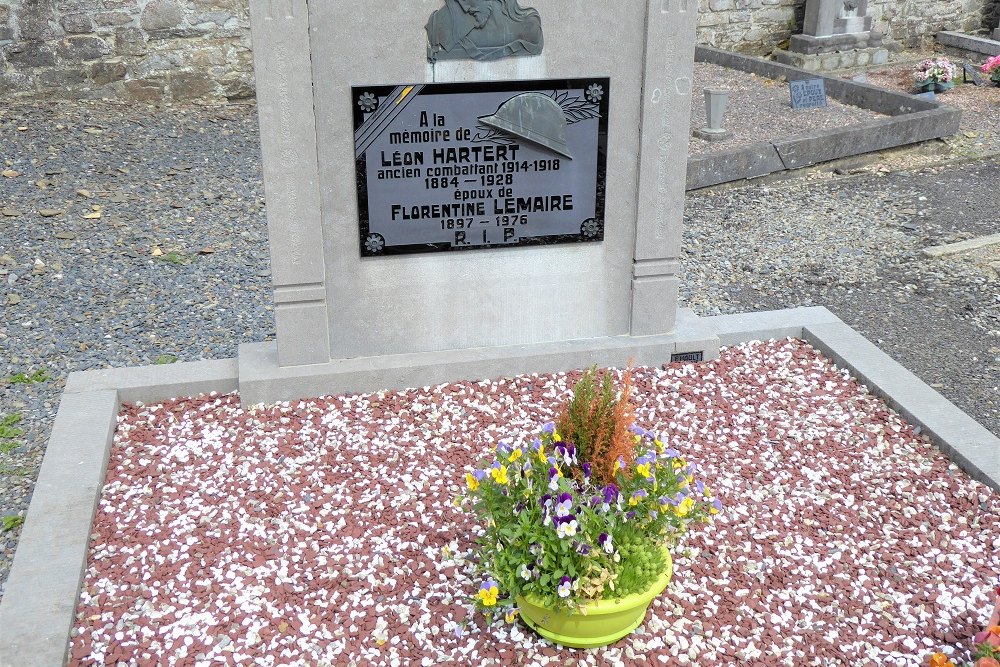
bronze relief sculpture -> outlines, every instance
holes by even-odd
[[[542,52],[543,42],[540,16],[536,9],[520,7],[519,0],[445,0],[444,7],[433,13],[426,27],[428,42],[428,61],[469,59],[483,61],[494,60],[510,56],[537,55]]]

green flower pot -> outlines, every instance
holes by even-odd
[[[525,623],[543,637],[561,645],[574,648],[588,648],[609,645],[626,636],[643,622],[649,605],[667,586],[672,576],[672,561],[668,551],[663,549],[666,566],[664,572],[646,591],[613,600],[600,600],[587,603],[585,614],[575,610],[557,611],[539,604],[531,598],[518,597],[517,601],[521,617]]]

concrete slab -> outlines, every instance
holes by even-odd
[[[959,242],[923,248],[922,253],[927,257],[934,258],[967,252],[1000,244],[1000,234],[994,234]]]
[[[715,333],[723,346],[735,345],[754,340],[778,340],[802,335],[803,326],[842,322],[837,316],[824,307],[804,307],[802,308],[725,315],[702,318],[703,323]]]
[[[981,54],[989,56],[1000,55],[1000,42],[996,38],[990,39],[986,37],[970,35],[952,31],[944,31],[936,33],[936,41],[945,46],[961,50],[967,52]]]
[[[681,311],[674,334],[647,336],[616,336],[512,346],[488,347],[334,360],[328,363],[289,367],[279,367],[274,343],[241,344],[239,352],[239,387],[242,404],[249,405],[287,401],[307,397],[432,385],[466,378],[497,378],[532,372],[545,373],[585,368],[594,364],[606,366],[624,366],[630,358],[641,365],[666,363],[674,353],[703,352],[705,359],[717,358],[719,345],[717,337],[689,311]]]
[[[184,362],[166,365],[158,365],[76,372],[69,375],[66,388],[66,393],[90,392],[108,389],[117,391],[119,402],[155,402],[181,396],[195,396],[212,392],[227,393],[236,391],[238,387],[237,375],[238,367],[236,359],[226,359],[195,362]]]
[[[818,132],[808,135],[772,142],[786,169],[794,169],[855,155],[872,152],[955,134],[959,129],[961,114],[959,110],[950,108],[942,115],[941,110],[923,111],[861,123],[838,129]]]
[[[0,664],[4,667],[51,667],[64,664],[89,546],[90,529],[103,483],[119,404],[113,388],[95,391],[63,395],[0,606]]]

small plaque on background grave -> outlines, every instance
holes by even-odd
[[[967,63],[963,64],[963,82],[968,83],[970,82],[977,86],[981,86],[983,83],[983,78],[978,68],[974,65]]]
[[[934,91],[928,91],[914,95],[917,98],[926,100],[931,101],[936,101],[937,96]]]
[[[825,81],[820,78],[815,79],[790,81],[789,85],[791,101],[791,105],[793,109],[809,109],[827,106],[827,98],[825,90]]]
[[[604,204],[610,79],[597,77],[588,79],[370,86],[352,87],[361,256],[369,256],[545,244],[602,241],[604,236]]]

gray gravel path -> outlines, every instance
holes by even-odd
[[[257,128],[253,107],[159,110],[104,104],[17,105],[0,110],[0,169],[19,173],[0,180],[0,416],[21,415],[13,451],[0,453],[0,516],[23,515],[67,374],[75,370],[152,363],[167,354],[182,360],[235,357],[238,344],[273,337]],[[921,261],[916,251],[922,246],[996,231],[998,163],[874,177],[691,193],[687,209],[685,298],[704,314],[811,304],[826,304],[995,432],[1000,432],[997,382],[1000,350],[996,275],[978,265],[956,260]],[[0,532],[0,582],[4,581],[20,531]],[[11,383],[7,379],[43,370],[49,378],[35,383]]]

